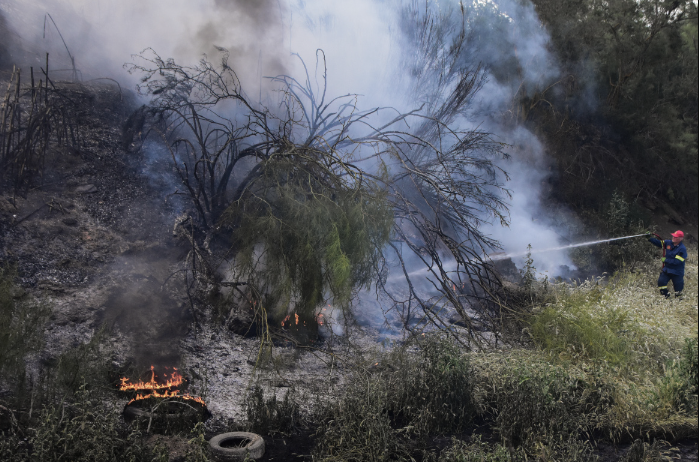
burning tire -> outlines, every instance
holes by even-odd
[[[246,458],[255,460],[260,458],[264,455],[265,449],[265,444],[263,438],[258,434],[246,432],[228,432],[212,437],[209,443],[212,456],[219,462],[238,461],[242,461]]]
[[[171,401],[166,403],[161,403],[162,407],[153,410],[146,407],[142,407],[140,402],[128,403],[123,410],[123,416],[126,423],[131,424],[135,422],[140,422],[146,425],[156,433],[167,433],[173,431],[189,430],[198,422],[202,422],[211,417],[211,414],[205,406],[193,405],[186,403],[175,401]]]
[[[120,381],[119,390],[123,392],[136,393],[135,397],[131,399],[125,407],[123,413],[124,419],[128,423],[135,421],[147,420],[150,431],[151,425],[162,430],[171,430],[178,426],[185,427],[208,419],[211,415],[206,406],[205,402],[199,397],[183,394],[179,388],[187,381],[176,368],[163,367],[164,371],[156,375],[156,367],[151,364],[149,381],[141,380],[133,384],[128,377],[122,377]]]

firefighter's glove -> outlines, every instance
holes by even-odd
[[[663,263],[666,261],[666,257],[662,257],[661,260]]]

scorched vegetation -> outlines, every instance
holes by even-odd
[[[496,289],[499,281],[482,259],[485,249],[498,245],[480,230],[480,223],[493,219],[506,224],[505,193],[498,174],[505,175],[492,161],[504,155],[503,146],[481,130],[460,128],[454,121],[465,112],[470,100],[484,82],[481,68],[463,70],[453,62],[438,87],[442,97],[402,114],[387,108],[360,109],[359,95],[328,96],[324,53],[318,50],[313,73],[306,67],[303,81],[283,74],[271,80],[279,85],[277,108],[250,102],[224,52],[220,65],[203,60],[195,67],[180,65],[147,49],[129,69],[143,76],[139,91],[152,97],[152,102],[131,117],[143,134],[139,144],[153,137],[167,146],[184,190],[196,212],[182,228],[192,245],[187,280],[205,277],[216,286],[233,287],[231,302],[254,307],[258,324],[277,326],[292,318],[314,337],[320,308],[328,304],[340,310],[344,322],[351,317],[350,304],[359,290],[372,287],[389,298],[408,326],[410,316],[421,316],[428,325],[446,326],[437,305],[449,304],[470,324],[469,309],[481,312],[484,323],[495,323],[498,308],[485,297]],[[413,257],[434,279],[434,297],[415,290],[406,260]],[[390,264],[405,282],[406,291],[396,294],[385,285]],[[229,237],[226,247],[217,249],[214,240]],[[477,339],[479,332],[470,328],[466,342]]]

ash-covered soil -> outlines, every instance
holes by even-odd
[[[97,331],[105,326],[104,351],[111,357],[113,372],[148,370],[150,365],[179,367],[189,383],[188,393],[203,395],[214,416],[207,425],[219,428],[244,419],[243,398],[254,383],[263,386],[266,394],[283,396],[292,386],[312,403],[313,397],[332,394],[341,380],[340,359],[356,354],[348,345],[326,340],[321,350],[333,349],[335,357],[315,348],[297,349],[290,347],[277,348],[271,358],[260,352],[260,340],[236,334],[206,317],[206,306],[193,305],[185,289],[182,268],[190,245],[173,231],[177,221],[185,212],[187,203],[174,193],[176,186],[169,158],[157,157],[168,151],[149,151],[147,146],[135,153],[124,145],[122,128],[137,101],[114,85],[102,82],[83,85],[63,84],[64,92],[88,95],[79,149],[60,148],[50,152],[46,170],[24,194],[6,191],[0,196],[0,260],[16,264],[21,288],[30,296],[50,307],[51,315],[45,331],[45,344],[33,367],[36,373],[41,363],[54,360],[67,350],[90,341]],[[377,347],[377,335],[363,332],[354,344]],[[194,311],[202,318],[195,328]]]

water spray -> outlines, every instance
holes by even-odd
[[[648,237],[648,233],[641,234],[621,237],[599,240],[591,241],[563,246],[555,247],[544,249],[515,253],[494,253],[486,256],[489,260],[494,261],[502,260],[522,256],[529,254],[541,253],[545,252],[563,250],[573,248],[593,245],[603,243],[634,238],[643,236]]]
[[[513,253],[498,252],[486,255],[484,259],[492,261],[498,261],[532,254],[563,250],[572,248],[588,246],[603,243],[634,238],[643,236],[648,237],[652,234],[644,233],[640,234],[592,241],[542,249]],[[432,267],[423,267],[408,273],[409,278],[420,275],[429,276]],[[452,261],[443,263],[443,267],[445,271],[450,272],[458,270],[456,262]],[[403,275],[396,275],[388,279],[390,280],[397,279]]]

